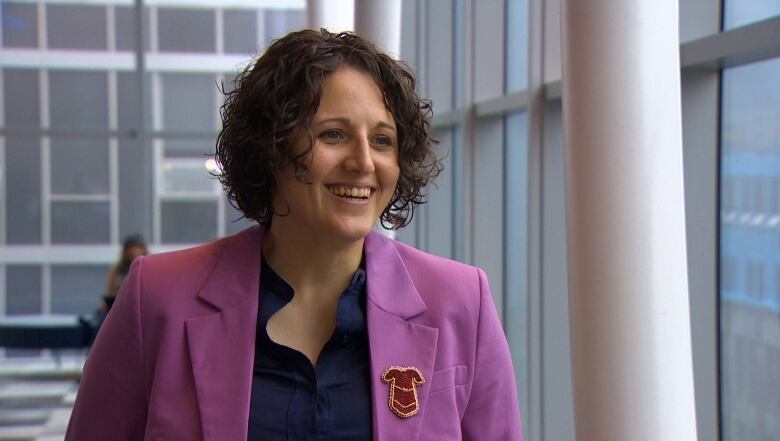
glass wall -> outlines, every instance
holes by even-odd
[[[780,364],[780,129],[780,58],[724,70],[722,88],[721,190],[720,217],[720,281],[721,387],[723,440],[775,440],[780,434],[780,377],[777,369]]]
[[[249,226],[227,202],[218,182],[209,175],[216,165],[210,160],[219,124],[218,108],[224,100],[219,88],[229,89],[238,69],[259,53],[272,39],[305,25],[305,1],[269,2],[216,2],[212,5],[197,1],[149,2],[139,14],[130,2],[61,0],[36,2],[14,0],[0,2],[2,22],[0,89],[0,237],[0,311],[10,315],[48,313],[90,314],[97,306],[105,288],[108,270],[117,257],[124,236],[143,234],[154,252],[201,243]]]
[[[770,18],[780,15],[780,0],[723,0],[723,25],[724,29],[729,29],[742,26]]]
[[[525,437],[531,440],[574,440],[568,309],[564,127],[561,116],[561,0],[435,0],[420,2],[406,0],[403,13],[402,54],[420,75],[420,91],[434,101],[434,123],[449,167],[408,230],[400,232],[399,238],[436,254],[452,257],[485,268],[503,320],[517,372]],[[701,439],[750,440],[779,439],[777,367],[780,363],[780,293],[780,189],[778,80],[777,39],[767,43],[766,35],[777,34],[780,5],[777,1],[740,1],[708,2],[681,0],[680,17],[687,238],[698,432]]]

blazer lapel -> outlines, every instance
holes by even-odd
[[[186,320],[185,325],[201,420],[204,441],[246,439],[255,344],[262,230],[256,226],[233,237],[223,247],[223,251],[209,277],[197,296],[216,309],[213,313]]]
[[[367,315],[371,360],[371,380],[374,441],[395,440],[401,439],[411,441],[418,439],[427,404],[437,348],[438,329],[415,323],[411,319],[427,310],[393,242],[377,233],[371,233],[366,239],[365,248],[367,275]],[[391,409],[390,394],[391,385],[382,380],[383,373],[392,366],[416,368],[422,375],[424,383],[416,387],[419,412],[409,417],[400,417]]]

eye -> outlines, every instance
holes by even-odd
[[[344,135],[338,130],[332,129],[328,129],[319,134],[319,138],[326,142],[331,143],[339,142],[344,139]]]
[[[382,147],[391,147],[394,145],[391,137],[383,135],[379,135],[381,136],[376,136],[373,141],[373,144]]]

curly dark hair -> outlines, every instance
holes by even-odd
[[[226,190],[230,203],[248,218],[269,226],[274,212],[272,203],[276,190],[275,173],[290,164],[294,164],[295,176],[304,183],[307,169],[306,162],[311,154],[315,138],[310,126],[319,106],[324,78],[343,66],[350,66],[371,76],[383,94],[386,105],[395,119],[398,141],[399,179],[392,198],[380,217],[383,226],[392,229],[400,228],[410,223],[416,206],[426,202],[421,190],[443,169],[434,151],[430,124],[431,102],[416,95],[414,74],[408,66],[379,51],[372,43],[352,33],[332,33],[323,29],[295,31],[273,42],[261,57],[237,76],[233,83],[234,89],[225,93],[227,102],[220,109],[222,128],[216,143],[216,158],[221,165],[222,171],[218,178]],[[292,149],[294,135],[302,133],[308,137],[308,148],[297,154]]]

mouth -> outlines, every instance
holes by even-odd
[[[356,187],[340,185],[328,185],[326,187],[330,193],[338,197],[350,200],[367,200],[373,192],[375,190],[370,187]]]

